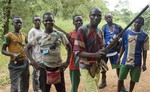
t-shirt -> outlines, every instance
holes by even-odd
[[[51,67],[59,67],[60,65],[61,62],[62,64],[61,51],[61,45],[62,43],[65,47],[69,42],[65,35],[61,32],[54,30],[52,33],[48,34],[44,32],[35,36],[32,41],[31,41],[28,43],[34,46],[39,45],[40,47],[40,52],[42,56],[42,61],[46,66]]]
[[[141,32],[136,32],[132,30],[127,30],[124,34],[122,38],[122,44],[123,48],[125,51],[124,50],[124,55],[122,60],[122,64],[130,66],[139,67],[141,67],[142,59],[142,52],[148,50],[149,50],[149,41],[148,34],[143,30],[139,31]]]
[[[10,33],[7,33],[4,37],[4,42],[3,43],[8,45],[8,51],[12,53],[20,54],[22,56],[18,59],[20,60],[24,59],[26,56],[24,52],[24,48],[25,44],[27,41],[26,42],[27,38],[27,35],[26,34],[22,32],[18,33],[8,32]],[[12,60],[16,59],[14,57],[10,57],[11,61]]]
[[[79,62],[79,58],[75,58],[75,55],[73,51],[71,54],[71,56],[69,65],[69,69],[72,70],[79,70],[79,66],[75,66],[75,63]],[[69,39],[70,45],[71,43],[72,48],[74,48],[74,42],[76,38],[77,32],[76,30],[72,30],[69,34],[73,37]],[[78,59],[78,61],[75,60]],[[76,57],[77,57],[77,56],[76,55]]]
[[[102,30],[104,37],[105,43],[105,47],[109,45],[110,43],[114,38],[115,37],[122,31],[122,27],[114,23],[113,23],[112,27],[113,25],[113,29],[110,29],[109,25],[107,24],[104,25],[102,29]],[[116,52],[115,48],[117,47],[113,47],[109,52],[110,53],[112,53]]]
[[[32,56],[35,61],[41,61],[41,57],[42,59],[40,51],[40,47],[41,46],[37,45],[33,47],[32,52]],[[29,31],[28,36],[28,42],[30,42],[33,38],[35,36],[44,32],[43,29],[39,29],[33,28]]]
[[[85,51],[91,53],[95,53],[100,50],[104,47],[104,41],[101,30],[98,29],[98,28],[95,30],[91,28],[88,27],[88,25],[83,25],[85,26],[80,27],[77,34],[77,37],[74,43],[74,49],[75,53],[82,52],[80,51]],[[92,64],[97,61],[97,58],[89,57],[87,58],[81,58],[80,63],[87,64]],[[85,27],[87,27],[87,30],[85,30]]]

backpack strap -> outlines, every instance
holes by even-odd
[[[90,25],[84,25],[83,27],[84,35],[85,39],[88,35],[89,31],[90,31],[88,26]],[[99,28],[98,27],[96,31],[99,32],[102,30]]]
[[[83,28],[83,34],[85,39],[87,39],[88,34],[90,30],[89,29],[89,25],[84,25]],[[100,28],[97,28],[96,32],[97,31],[98,34],[101,30],[100,29]],[[95,34],[95,36],[91,42],[89,43],[91,43],[95,40],[96,36]],[[86,41],[88,40],[85,40],[85,45],[87,46],[87,42]],[[86,48],[87,48],[88,47],[86,47]]]

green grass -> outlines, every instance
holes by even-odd
[[[4,85],[9,83],[10,82],[9,79],[9,73],[8,68],[9,58],[5,56],[0,53],[0,85]],[[0,49],[1,49],[1,48],[0,47]]]

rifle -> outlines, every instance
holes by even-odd
[[[136,19],[144,13],[149,7],[149,5],[146,5],[144,9],[130,22],[116,37],[114,37],[114,41],[113,39],[110,44],[108,46],[101,51],[106,54],[110,51],[108,50],[110,50],[114,47],[121,37],[124,32],[134,23]],[[95,64],[93,64],[89,71],[90,75],[94,78],[97,70],[97,65]],[[102,60],[103,56],[99,56],[101,57],[97,59],[99,60],[97,61],[99,65],[107,71],[108,69],[108,68],[104,63],[102,64],[101,58]]]
[[[70,38],[72,38],[72,36],[59,27],[54,24],[54,28],[63,33],[67,36],[68,40]]]
[[[119,40],[124,32],[134,23],[136,19],[144,13],[149,7],[149,5],[146,5],[144,9],[129,23],[116,37],[115,36],[113,41],[111,41],[111,42],[107,47],[102,50],[103,53],[107,54],[109,51],[109,50],[113,48]],[[103,67],[107,72],[108,68],[104,63],[104,61],[102,65],[101,60],[103,57],[104,56],[100,56],[100,59],[99,57],[97,63],[92,65],[90,69],[88,69],[89,72],[92,77],[94,78],[97,70],[98,66],[97,64],[98,63],[101,67]],[[60,28],[58,26],[54,25],[54,28],[58,29],[58,31],[60,31],[67,35],[67,33]]]
[[[144,13],[149,7],[149,5],[144,6],[146,7],[133,19],[122,31],[114,38],[114,40],[102,51],[107,54],[111,48],[113,48],[118,41],[121,37],[124,32],[134,23],[136,19]]]
[[[69,34],[62,29],[54,24],[54,28],[57,29],[57,30],[62,32],[66,35]]]

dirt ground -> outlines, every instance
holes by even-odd
[[[136,84],[133,92],[150,92],[150,76],[149,78],[150,70],[150,52],[149,50],[147,57],[148,55],[147,60],[147,69],[144,73],[143,71],[139,82],[137,83]],[[107,87],[103,89],[99,89],[99,92],[117,92],[117,77],[115,73],[115,70],[112,70],[110,66],[110,62],[109,64],[108,62],[109,70],[107,73]],[[70,92],[71,85],[70,80],[68,69],[65,72],[66,89],[67,92]],[[5,85],[7,86],[0,87],[0,92],[9,92],[10,90],[10,85]],[[81,80],[79,87],[78,92],[84,92],[84,85],[83,87],[82,77]],[[128,77],[125,81],[125,85],[127,89],[129,88],[129,84],[130,80],[129,75]],[[29,92],[33,92],[31,83],[30,81],[30,85]],[[52,92],[56,92],[54,86],[52,86],[51,91]]]

